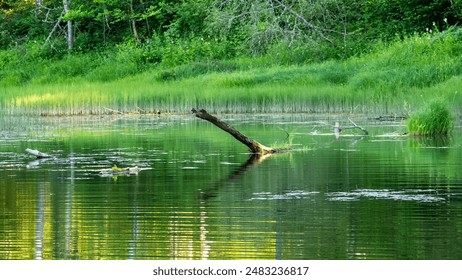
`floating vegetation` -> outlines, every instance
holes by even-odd
[[[319,192],[315,191],[311,192],[307,192],[302,190],[294,190],[288,192],[276,194],[269,192],[253,193],[254,197],[253,197],[249,199],[250,201],[255,200],[284,200],[301,199],[306,198],[313,195],[319,194]]]
[[[420,189],[414,190],[410,190],[394,191],[386,189],[374,190],[376,189],[360,189],[355,191],[347,192],[334,192],[326,194],[327,200],[332,201],[356,201],[362,199],[390,200],[399,201],[409,201],[429,203],[440,202],[444,202],[445,199],[434,194],[435,190],[424,190]]]
[[[103,169],[99,171],[99,175],[103,177],[108,177],[124,175],[128,176],[131,175],[137,175],[142,169],[137,166],[133,167],[120,168],[115,165],[111,168],[105,169]]]

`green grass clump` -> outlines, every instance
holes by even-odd
[[[439,101],[434,101],[423,111],[412,115],[408,121],[407,125],[408,133],[412,135],[421,136],[433,136],[448,135],[452,130],[454,126],[454,121],[448,108],[443,102]]]

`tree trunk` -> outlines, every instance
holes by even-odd
[[[238,131],[234,128],[222,121],[206,112],[204,109],[198,110],[192,109],[192,111],[197,117],[208,121],[230,134],[236,139],[248,147],[253,154],[260,154],[260,155],[276,153],[278,150],[265,146],[258,142],[249,138]]]
[[[135,15],[134,11],[133,0],[131,0],[130,3],[130,17],[131,15],[130,23],[134,38],[135,38],[135,41],[137,44],[141,42],[140,41],[136,25]]]
[[[73,22],[74,21],[70,20],[68,21],[67,22],[67,37],[66,35],[68,49],[71,50],[73,47],[74,38],[73,33]],[[64,15],[68,13],[70,10],[70,4],[71,0],[63,0],[63,3]]]

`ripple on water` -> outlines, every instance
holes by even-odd
[[[313,192],[308,192],[300,190],[295,190],[293,191],[286,192],[284,193],[276,194],[269,192],[267,192],[253,193],[253,197],[249,199],[249,201],[256,200],[282,200],[301,199],[306,198],[313,195],[320,193],[315,191]]]
[[[435,194],[437,190],[431,189],[423,190],[425,189],[407,190],[396,191],[385,189],[380,190],[370,189],[361,189],[348,192],[332,192],[326,194],[328,201],[357,201],[363,199],[389,200],[400,201],[409,201],[427,203],[444,202],[445,199]]]
[[[195,170],[200,168],[196,166],[195,166],[186,166],[181,169],[186,170]]]

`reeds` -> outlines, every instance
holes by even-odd
[[[454,121],[449,110],[445,104],[441,101],[433,101],[422,111],[415,114],[411,116],[407,123],[407,129],[409,134],[419,136],[438,136],[447,135],[453,130],[454,126]]]
[[[3,79],[3,87],[0,86],[0,103],[6,114],[65,115],[123,113],[150,113],[163,112],[186,113],[192,108],[206,108],[209,112],[238,113],[276,113],[309,112],[323,113],[340,112],[391,114],[405,115],[409,106],[420,107],[424,101],[439,96],[456,104],[461,101],[455,83],[462,85],[462,61],[459,56],[462,51],[462,47],[457,40],[462,34],[461,30],[450,30],[445,33],[411,37],[387,46],[380,45],[375,52],[343,61],[333,61],[303,65],[282,66],[276,62],[270,65],[269,58],[253,60],[249,58],[220,61],[199,61],[171,67],[159,66],[150,68],[124,55],[115,60],[99,55],[67,57],[62,61],[51,61],[44,72],[48,77],[41,77],[39,71],[22,75],[9,77],[14,81],[28,78],[29,82],[19,86],[15,83],[8,85]],[[84,65],[91,65],[92,71]]]

